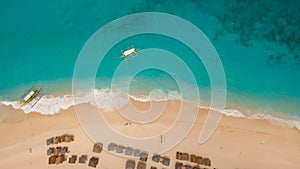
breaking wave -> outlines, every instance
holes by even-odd
[[[86,93],[84,93],[79,96],[75,96],[70,94],[66,94],[62,96],[54,96],[50,95],[42,97],[37,104],[33,108],[29,105],[24,106],[20,108],[20,102],[16,101],[1,101],[1,104],[6,105],[10,105],[16,109],[21,109],[27,114],[33,112],[37,112],[45,115],[58,113],[59,111],[67,109],[72,106],[78,104],[85,103],[89,103],[96,106],[106,112],[110,112],[119,108],[125,105],[129,102],[129,98],[138,101],[142,102],[155,101],[163,101],[175,99],[181,99],[181,94],[177,91],[170,91],[166,94],[160,89],[153,90],[149,95],[138,95],[140,96],[133,95],[129,95],[120,90],[100,89],[94,89]],[[290,119],[290,120],[285,119],[281,118],[268,114],[262,113],[258,113],[248,116],[244,114],[240,111],[235,109],[229,109],[211,108],[205,105],[202,105],[198,108],[207,109],[211,109],[227,116],[252,119],[266,119],[272,121],[278,122],[285,125],[298,128],[300,131],[300,121]],[[114,98],[112,101],[111,97]]]

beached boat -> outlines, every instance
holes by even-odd
[[[138,49],[133,47],[132,45],[130,48],[129,46],[129,48],[122,51],[122,56],[121,54],[120,58],[125,59],[136,54],[138,50]]]
[[[21,107],[26,105],[31,102],[34,103],[30,106],[32,107],[39,101],[42,96],[41,97],[40,92],[42,88],[34,89],[32,88],[26,92],[22,97],[21,103]]]

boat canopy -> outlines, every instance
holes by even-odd
[[[30,92],[24,97],[24,101],[26,101],[30,99],[34,94],[36,92],[32,91]]]
[[[131,48],[131,49],[124,51],[123,54],[124,56],[128,56],[135,53],[137,50],[135,48]]]

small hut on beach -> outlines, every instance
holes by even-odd
[[[96,168],[97,165],[99,161],[99,158],[97,157],[94,157],[90,158],[88,166]]]

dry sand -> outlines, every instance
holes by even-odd
[[[295,169],[299,168],[300,156],[300,131],[295,128],[291,128],[272,123],[266,120],[252,120],[244,118],[240,118],[223,116],[221,122],[213,136],[204,145],[197,142],[204,121],[208,111],[200,108],[196,122],[192,130],[184,140],[174,148],[164,154],[171,157],[171,165],[168,167],[155,163],[148,159],[147,168],[154,165],[158,168],[174,168],[176,160],[175,155],[176,151],[186,152],[203,156],[210,158],[214,167],[221,169],[282,169],[284,168]],[[102,169],[120,169],[124,168],[127,159],[104,151],[98,154],[92,152],[93,143],[81,128],[73,106],[54,115],[43,115],[36,113],[31,113],[26,115],[20,110],[16,110],[8,106],[2,106],[1,113],[8,112],[0,124],[0,131],[1,135],[0,146],[0,169],[38,169],[53,168],[57,169],[68,168],[72,169],[81,168],[91,168],[84,164],[70,164],[66,162],[58,165],[48,165],[48,157],[45,152],[49,146],[46,145],[46,139],[55,136],[67,133],[75,135],[75,141],[70,143],[63,143],[55,146],[69,146],[70,152],[68,156],[85,154],[89,157],[94,156],[101,158],[97,168]],[[143,137],[160,133],[172,125],[175,119],[179,101],[168,101],[166,111],[156,120],[149,124],[141,124],[130,122],[132,125],[125,125],[128,121],[116,112],[105,113],[101,112],[112,127],[125,135],[137,137]],[[130,101],[136,108],[144,111],[148,109],[150,103],[145,103]],[[184,164],[189,162],[182,161]]]

